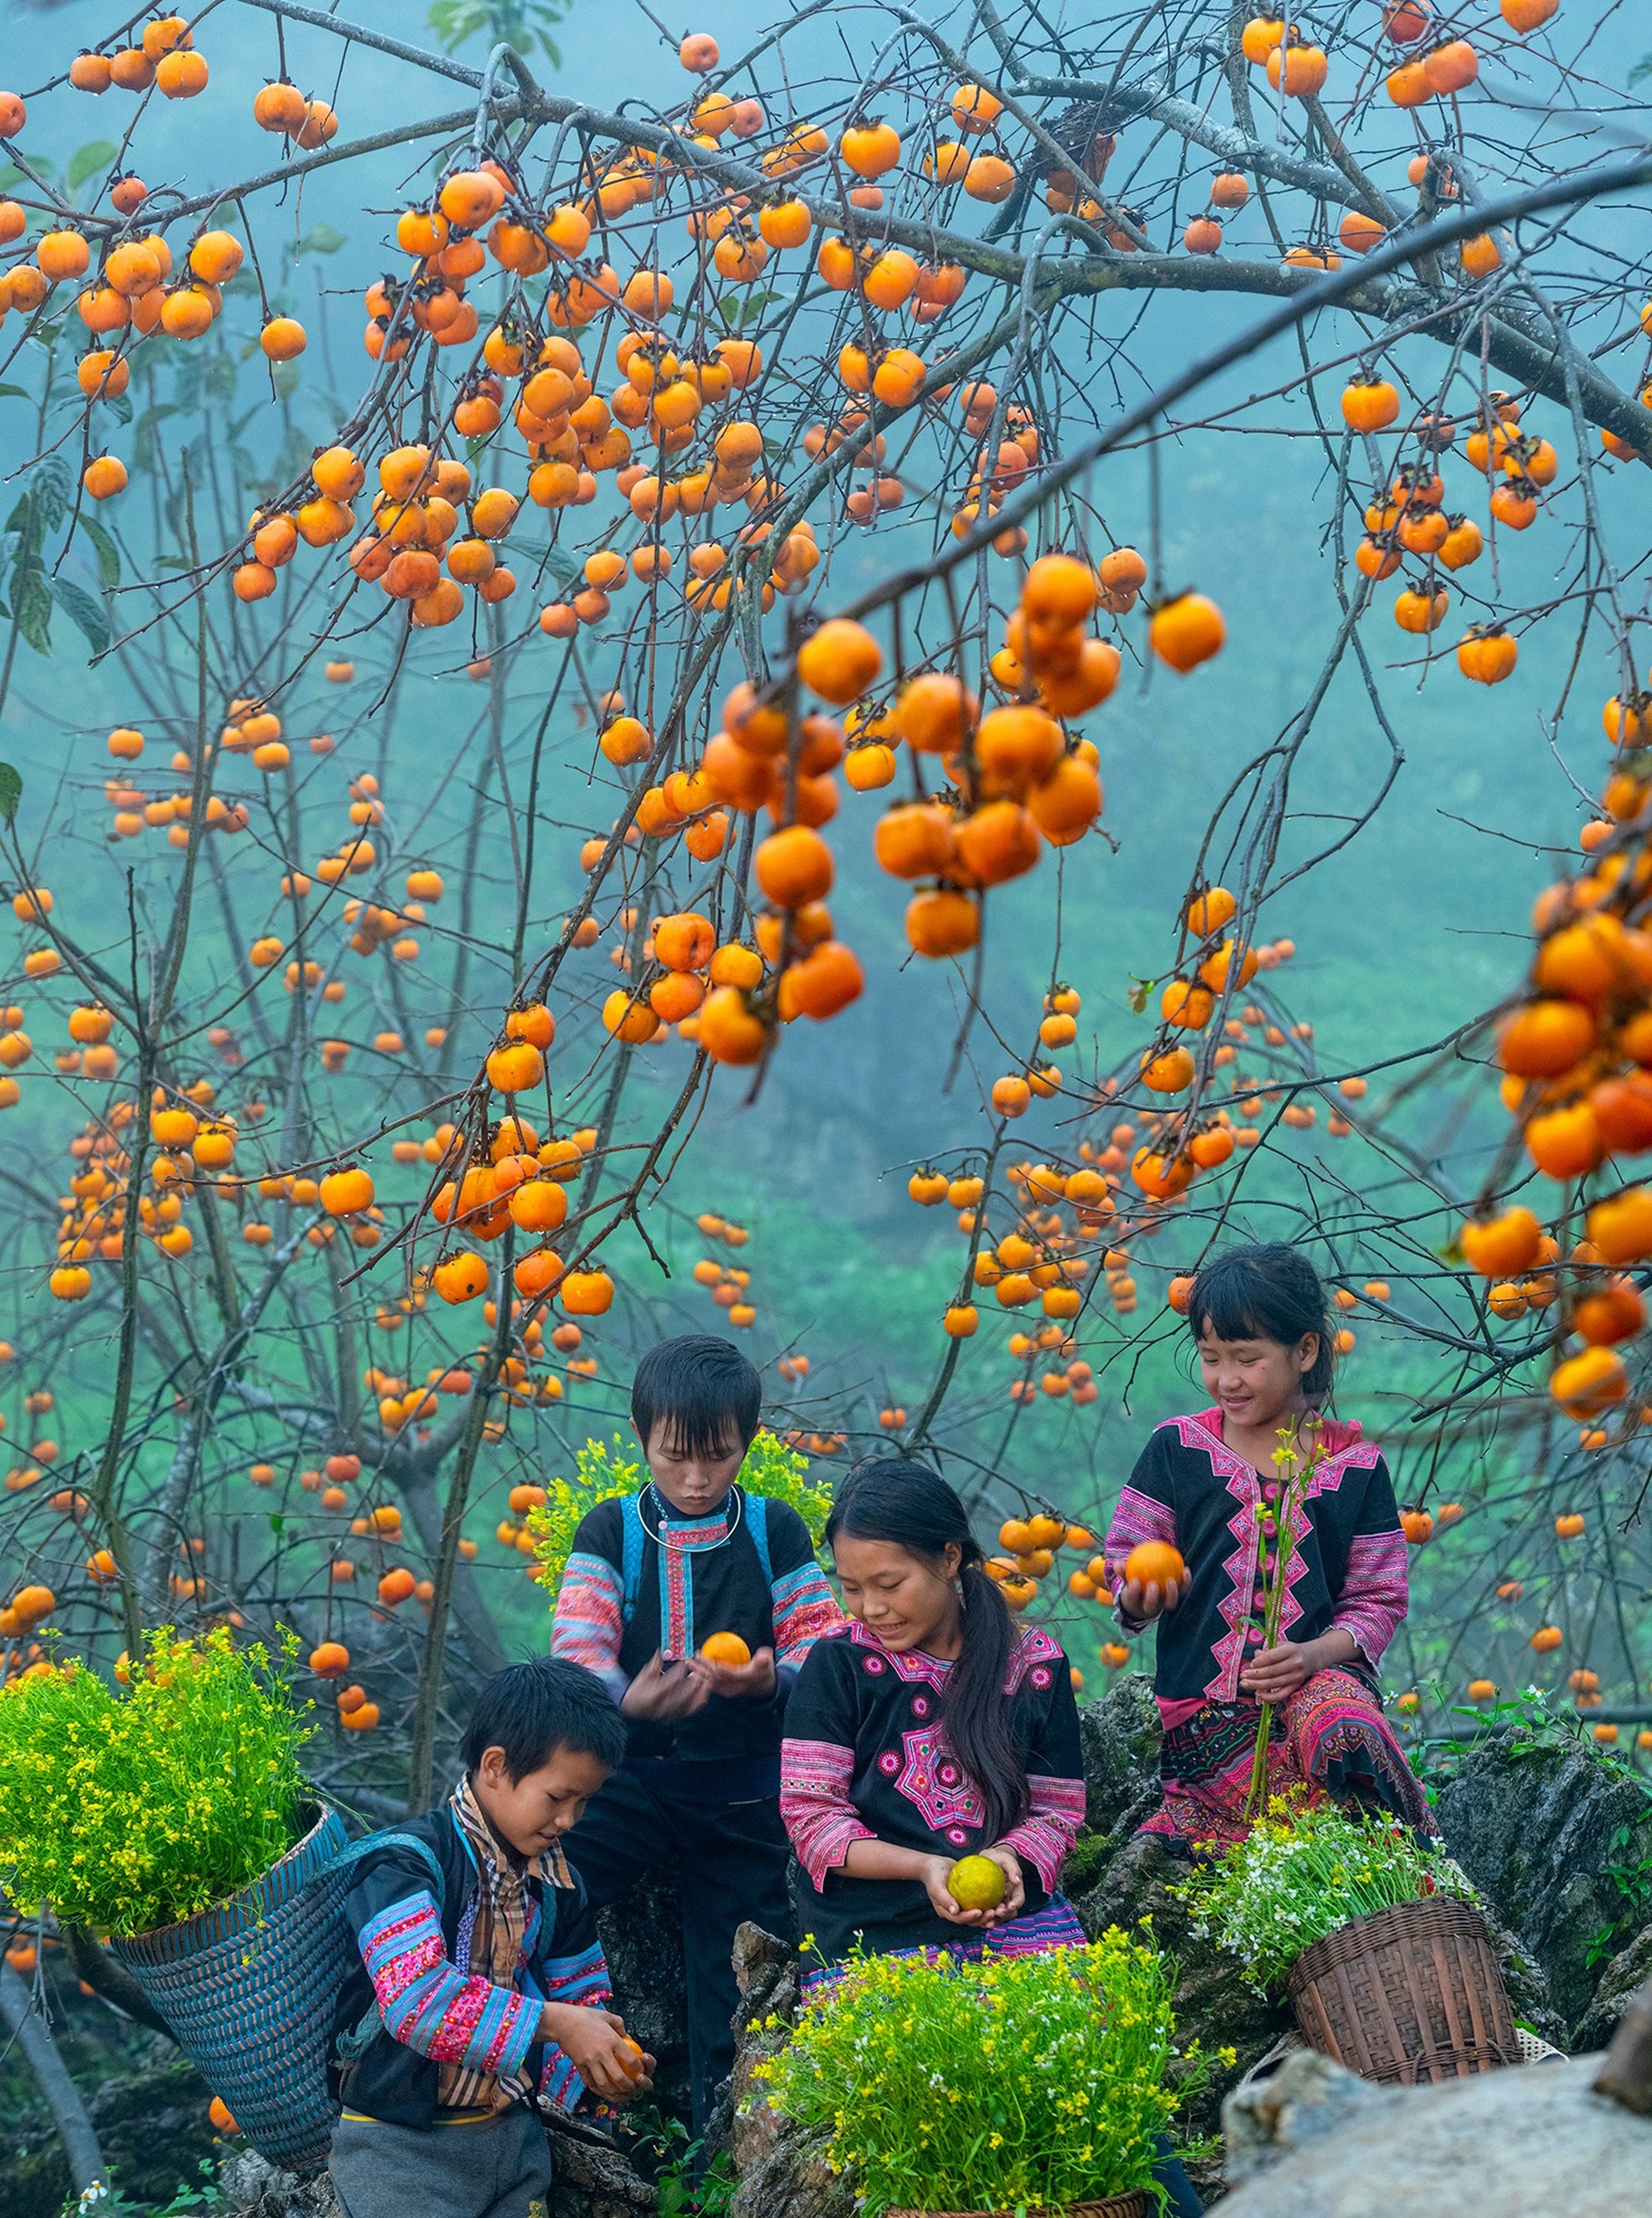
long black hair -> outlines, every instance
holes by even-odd
[[[943,1725],[950,1751],[981,1792],[989,1838],[996,1840],[1026,1816],[1030,1801],[1026,1775],[1009,1733],[1003,1686],[1015,1639],[1008,1608],[998,1588],[984,1571],[982,1555],[959,1496],[952,1487],[928,1466],[904,1457],[872,1457],[855,1465],[838,1492],[825,1530],[829,1546],[840,1536],[890,1543],[936,1566],[949,1544],[959,1546],[962,1646],[946,1687]]]
[[[1263,1337],[1292,1348],[1309,1333],[1318,1334],[1319,1348],[1301,1384],[1307,1400],[1318,1405],[1327,1395],[1333,1378],[1333,1346],[1322,1284],[1311,1262],[1300,1249],[1281,1242],[1232,1248],[1203,1264],[1197,1273],[1188,1299],[1187,1320],[1196,1340],[1207,1326],[1215,1337],[1227,1341]]]

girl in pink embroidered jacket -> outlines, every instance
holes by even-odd
[[[781,1810],[799,1862],[800,1921],[823,1966],[836,1966],[857,1940],[873,1954],[937,1946],[968,1956],[989,1948],[1011,1954],[1083,1942],[1082,1930],[1057,1889],[1060,1871],[1083,1817],[1085,1796],[1071,1670],[1059,1646],[1040,1628],[1018,1628],[989,1578],[957,1494],[926,1466],[890,1457],[864,1462],[848,1476],[826,1527],[850,1624],[815,1642],[791,1698],[782,1755]],[[947,1878],[960,1858],[985,1856],[1003,1869],[1004,1900],[992,1910],[964,1909],[948,1891]]]
[[[1332,1379],[1330,1332],[1319,1277],[1299,1250],[1275,1243],[1230,1251],[1206,1264],[1195,1278],[1187,1311],[1210,1409],[1159,1426],[1119,1496],[1104,1551],[1123,1629],[1133,1635],[1158,1622],[1155,1688],[1164,1726],[1160,1760],[1164,1801],[1142,1828],[1185,1843],[1241,1838],[1261,1702],[1273,1707],[1266,1790],[1377,1805],[1420,1825],[1426,1808],[1405,1756],[1382,1713],[1377,1668],[1408,1608],[1407,1554],[1387,1465],[1356,1422],[1339,1422],[1321,1414]],[[1270,1564],[1277,1554],[1274,1515],[1290,1476],[1312,1461],[1304,1494],[1295,1513],[1278,1641],[1267,1646],[1262,1624]],[[1185,1577],[1166,1586],[1125,1579],[1125,1559],[1142,1540],[1170,1542],[1185,1560]],[[1276,1465],[1283,1432],[1292,1442],[1292,1462]]]

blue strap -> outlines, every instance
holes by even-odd
[[[746,1497],[746,1521],[757,1552],[765,1586],[772,1591],[773,1581],[767,1519],[768,1501],[764,1497],[747,1494]]]
[[[622,1622],[628,1625],[634,1616],[640,1590],[645,1536],[638,1496],[626,1496],[622,1505]]]
[[[640,1513],[640,1496],[626,1496],[622,1504],[622,1622],[628,1625],[634,1617],[640,1592],[646,1533]],[[772,1591],[773,1577],[767,1521],[767,1498],[748,1494],[745,1496],[745,1521],[755,1547],[765,1585]]]
[[[429,1843],[410,1833],[392,1830],[375,1832],[342,1849],[327,1868],[329,1871],[346,1871],[368,1856],[391,1848],[408,1849],[424,1864],[436,1885],[439,1896],[445,1885],[445,1875],[436,1853]]]

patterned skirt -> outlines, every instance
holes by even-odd
[[[950,1958],[957,1962],[978,1961],[989,1954],[1010,1956],[1029,1955],[1065,1947],[1085,1947],[1087,1939],[1069,1903],[1061,1895],[1052,1896],[1041,1910],[982,1931],[974,1930],[931,1947],[878,1952],[898,1956],[923,1956],[933,1963]],[[804,1975],[801,1992],[804,2000],[817,1999],[832,1993],[853,1970],[852,1961],[817,1969]]]
[[[1314,1804],[1327,1800],[1376,1805],[1414,1827],[1426,1825],[1426,1806],[1420,1788],[1371,1688],[1354,1673],[1333,1667],[1316,1673],[1273,1712],[1266,1766],[1266,1794]],[[1243,1839],[1250,1828],[1243,1814],[1250,1787],[1260,1712],[1256,1702],[1208,1703],[1193,1716],[1166,1732],[1160,1755],[1163,1802],[1139,1830],[1191,1845],[1210,1842],[1224,1848]]]

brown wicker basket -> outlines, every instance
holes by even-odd
[[[1042,2208],[1027,2211],[1026,2218],[1148,2218],[1152,2199],[1144,2192],[1135,2192],[1100,2200],[1061,2206],[1059,2210]],[[992,2214],[978,2211],[966,2212],[900,2209],[890,2209],[885,2218],[992,2218]]]
[[[1353,1919],[1305,1951],[1290,1974],[1289,1991],[1301,2029],[1309,2045],[1373,2083],[1406,2085],[1469,2076],[1522,2062],[1522,2054],[1498,1961],[1478,1911],[1457,1898],[1436,1895]]]

